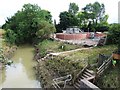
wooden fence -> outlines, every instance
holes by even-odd
[[[81,79],[80,83],[80,87],[79,90],[101,90],[101,89],[89,81],[85,79]]]
[[[108,68],[112,61],[112,54],[108,59],[103,62],[103,64],[96,69],[96,77],[98,77]]]

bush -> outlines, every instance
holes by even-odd
[[[74,71],[83,69],[82,68],[82,66],[78,63],[80,62],[76,62],[69,60],[71,59],[67,59],[64,57],[56,57],[52,59],[50,59],[47,61],[46,61],[45,65],[46,63],[47,68],[52,70],[58,75],[63,76],[69,74],[73,74],[74,72]]]
[[[39,37],[41,39],[48,38],[51,34],[52,33],[55,31],[55,28],[53,24],[52,23],[52,16],[49,11],[45,10],[43,10],[37,5],[33,5],[29,3],[30,4],[24,4],[23,8],[14,14],[12,17],[8,18],[7,19],[5,23],[2,27],[3,29],[8,30],[6,29],[11,29],[11,31],[6,33],[10,34],[8,35],[10,36],[5,38],[9,39],[11,40],[7,40],[11,42],[9,43],[13,43],[14,41],[13,39],[14,35],[13,33],[17,34],[16,35],[16,39],[17,39],[15,43],[16,44],[18,44],[31,43],[35,41],[33,40]]]
[[[104,32],[109,30],[109,26],[103,26],[99,25],[95,28],[96,30],[96,31],[100,32]]]
[[[107,44],[118,44],[119,43],[120,31],[120,24],[112,24],[110,27],[108,35]]]
[[[11,44],[15,44],[15,42],[17,41],[16,38],[17,40],[16,36],[17,37],[16,33],[12,30],[8,29],[4,35],[6,42],[9,42]]]
[[[120,54],[120,38],[119,36],[118,45],[117,53]]]

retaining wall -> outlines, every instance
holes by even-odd
[[[92,35],[89,33],[84,33],[74,34],[60,33],[56,33],[56,38],[66,40],[77,40],[86,39],[90,37]],[[97,33],[96,32],[95,37],[101,37],[106,35],[102,33],[101,33]]]
[[[85,39],[87,34],[67,34],[61,33],[57,33],[56,36],[56,38],[67,40],[76,40],[77,38],[77,40],[81,39]]]

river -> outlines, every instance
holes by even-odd
[[[33,66],[38,63],[33,60],[32,59],[34,54],[33,53],[34,49],[33,47],[28,45],[23,45],[25,46],[20,46],[15,53],[15,54],[11,60],[13,60],[14,63],[10,66],[6,66],[5,70],[2,71],[2,75],[0,77],[1,77],[0,80],[0,89],[3,88],[39,88],[41,87],[39,81],[36,80],[35,72],[34,71]]]

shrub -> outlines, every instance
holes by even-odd
[[[120,55],[120,38],[119,36],[118,45],[118,52]]]
[[[78,63],[80,62],[76,62],[69,60],[71,59],[67,59],[64,57],[55,57],[55,59],[54,57],[52,61],[52,59],[47,61],[46,62],[47,69],[48,68],[52,70],[58,75],[63,76],[68,74],[72,74],[75,72],[73,71],[80,70],[81,70],[82,66]]]
[[[108,35],[107,44],[118,44],[119,43],[120,31],[120,24],[112,24],[110,27]]]
[[[12,30],[8,29],[4,35],[6,42],[9,42],[11,44],[15,44],[16,40],[17,41],[16,37],[17,37],[16,33]]]

